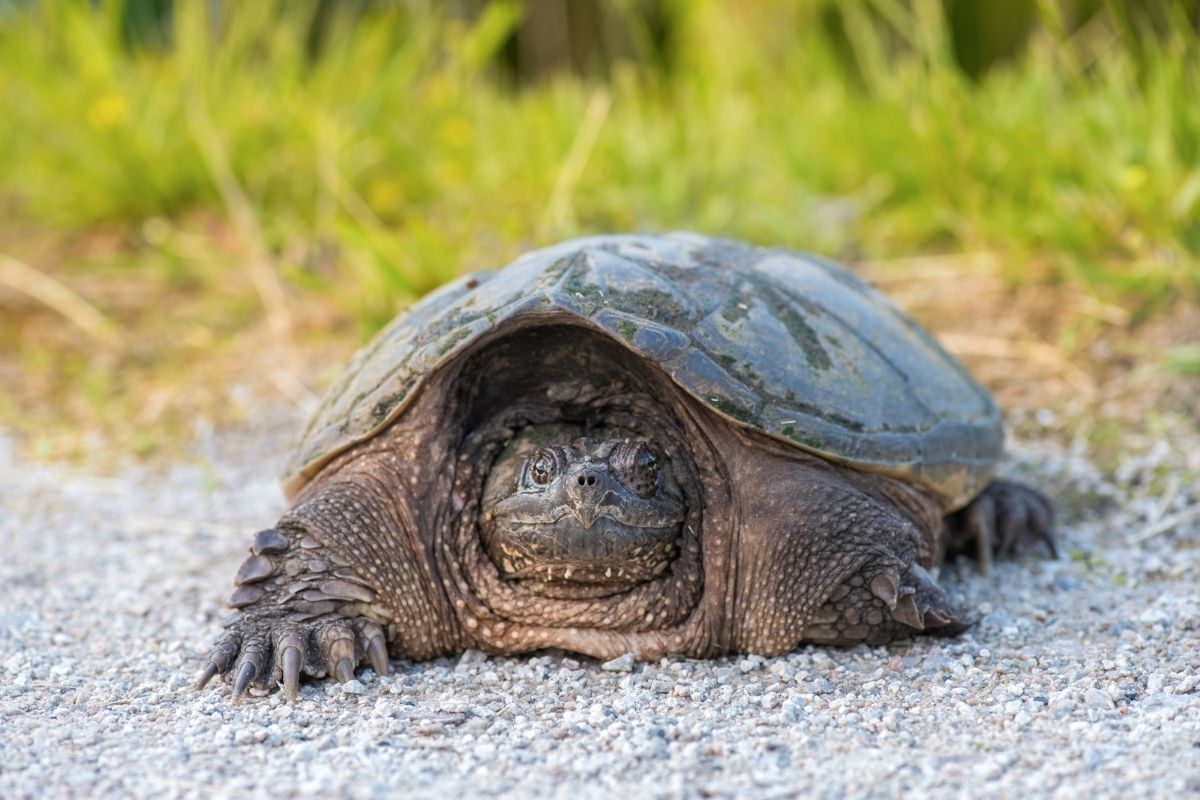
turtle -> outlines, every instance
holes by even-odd
[[[418,661],[473,650],[509,656],[553,648],[599,659],[713,658],[740,652],[772,657],[808,644],[878,645],[920,633],[955,635],[973,622],[934,577],[947,555],[975,554],[982,563],[1039,541],[1054,557],[1054,504],[1030,485],[993,478],[1003,449],[1002,415],[992,397],[925,331],[878,291],[843,268],[819,257],[683,232],[660,235],[601,235],[572,240],[526,254],[502,269],[468,274],[432,293],[395,319],[353,358],[306,426],[288,461],[283,484],[292,507],[272,527],[257,532],[235,579],[231,615],[203,668],[198,689],[220,674],[236,698],[277,688],[294,700],[303,676],[351,681],[361,667],[386,675],[394,658]]]

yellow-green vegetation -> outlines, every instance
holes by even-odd
[[[656,43],[642,3],[612,3],[629,41],[628,53],[597,70],[516,80],[501,67],[504,48],[526,12],[518,2],[494,2],[454,15],[434,3],[349,4],[270,1],[227,3],[179,0],[159,36],[131,41],[129,20],[138,3],[44,1],[0,6],[0,249],[84,295],[129,339],[143,337],[138,321],[157,320],[158,335],[202,349],[261,317],[282,332],[301,317],[311,325],[348,324],[360,339],[410,301],[463,269],[501,264],[522,249],[590,231],[695,229],[858,260],[984,250],[1005,266],[1008,280],[1073,286],[1145,316],[1200,288],[1200,47],[1187,5],[1164,3],[1152,19],[1126,13],[1126,4],[1015,3],[1033,14],[1028,43],[972,78],[956,63],[943,6],[934,0],[869,0],[748,3],[686,0],[658,4],[670,41]],[[137,313],[100,287],[126,281],[137,288]],[[57,358],[8,329],[33,365]],[[97,397],[111,393],[112,376],[89,383]]]

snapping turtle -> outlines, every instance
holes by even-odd
[[[273,528],[259,532],[236,578],[235,609],[198,682],[225,675],[239,698],[251,685],[297,695],[301,674],[350,680],[362,662],[386,674],[390,655],[422,660],[471,648],[504,655],[556,647],[600,658],[710,657],[733,652],[782,654],[803,643],[878,644],[918,632],[955,633],[967,623],[928,571],[947,551],[1009,552],[1020,539],[1042,539],[1053,553],[1051,504],[1033,488],[991,479],[1002,448],[1001,415],[991,398],[931,337],[880,294],[834,264],[810,257],[690,234],[597,237],[571,241],[526,255],[504,269],[464,277],[431,295],[394,321],[358,354],[312,418],[286,469],[285,489],[295,504]]]

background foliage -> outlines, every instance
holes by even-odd
[[[48,304],[75,324],[72,335],[47,335],[18,301],[0,322],[0,340],[14,352],[23,378],[48,389],[67,381],[99,404],[139,366],[190,363],[180,347],[204,353],[262,321],[277,339],[335,332],[360,340],[415,298],[462,270],[502,264],[518,251],[585,232],[685,228],[808,249],[854,262],[943,253],[987,254],[1014,284],[1072,287],[1145,319],[1195,297],[1200,283],[1200,80],[1196,2],[804,0],[613,0],[609,2],[252,2],[45,2],[0,2],[0,253],[0,290]],[[0,412],[28,406],[10,389],[0,389]]]

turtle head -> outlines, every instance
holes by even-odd
[[[514,580],[530,579],[540,582],[611,585],[615,588],[647,580],[664,572],[675,557],[686,508],[667,459],[652,443],[631,437],[595,438],[562,438],[528,435],[516,439],[498,459],[489,476],[484,492],[481,529],[484,547],[503,575]]]

